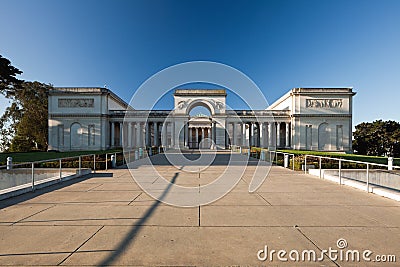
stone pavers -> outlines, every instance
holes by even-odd
[[[206,206],[188,208],[174,207],[156,201],[143,192],[133,180],[128,170],[120,169],[94,174],[87,177],[0,202],[0,265],[149,265],[153,266],[222,265],[355,266],[396,266],[400,261],[400,206],[398,202],[333,183],[279,167],[272,167],[269,177],[254,194],[247,191],[255,166],[249,166],[241,180],[231,192],[219,200]],[[370,250],[374,252],[371,258],[378,254],[394,254],[397,258],[397,263],[351,262],[331,260],[326,255],[321,262],[305,261],[279,261],[275,253],[273,260],[259,261],[256,253],[267,245],[269,250],[303,251],[307,250],[338,249],[336,243],[339,238],[345,238],[349,246],[343,250]],[[197,186],[212,182],[226,167],[216,162],[201,173],[188,173],[165,164],[162,154],[152,158],[156,169],[168,179],[172,179],[175,173],[179,174],[175,182],[180,185]]]

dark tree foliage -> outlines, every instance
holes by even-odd
[[[354,139],[353,142],[353,148],[359,154],[375,156],[387,156],[400,157],[400,123],[393,121],[387,121],[377,120],[371,123],[367,122],[361,123],[356,126],[356,130],[353,134]]]
[[[17,68],[11,65],[11,62],[7,59],[3,57],[0,54],[0,92],[4,95],[9,98],[13,96],[13,92],[15,87],[24,82],[16,78],[16,75],[22,74],[22,71],[21,71]]]
[[[0,150],[16,152],[22,152],[36,150],[47,150],[48,120],[48,93],[52,86],[38,82],[27,82],[19,80],[14,76],[23,73],[11,65],[10,61],[0,56],[0,92],[10,100],[11,104],[0,118]]]

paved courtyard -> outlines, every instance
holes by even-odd
[[[82,266],[86,265],[157,266],[224,266],[228,265],[311,266],[397,266],[400,261],[400,203],[360,191],[279,167],[272,167],[269,177],[255,193],[248,193],[248,186],[255,168],[254,164],[249,164],[241,180],[231,192],[216,202],[205,206],[190,208],[173,207],[156,201],[143,192],[133,180],[127,168],[105,171],[0,202],[0,265],[67,265]],[[154,156],[152,161],[159,172],[179,185],[200,186],[209,183],[226,168],[218,159],[227,155],[219,154],[214,164],[200,173],[191,173],[166,164],[162,154]],[[301,261],[301,253],[312,250],[319,253],[330,248],[341,251],[360,250],[360,262],[347,262],[338,258],[332,261],[327,255],[320,261]],[[362,252],[371,249],[370,259],[375,261],[375,256],[395,255],[398,263],[363,262]],[[287,254],[281,256],[289,261],[278,260],[278,252],[261,262],[256,255],[265,256],[264,252],[258,253],[267,246],[269,257],[271,251],[285,250]],[[289,259],[289,253],[294,250],[300,253],[299,262]],[[336,242],[340,239],[347,240],[347,247],[339,249]]]

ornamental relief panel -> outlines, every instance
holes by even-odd
[[[343,100],[341,99],[306,99],[306,108],[342,108],[343,104]]]
[[[92,98],[82,98],[78,99],[58,99],[58,107],[61,108],[93,108],[94,106],[94,99]]]

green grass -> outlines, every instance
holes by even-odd
[[[364,155],[352,154],[347,154],[331,152],[315,151],[311,151],[291,150],[279,150],[277,151],[289,153],[297,155],[310,155],[323,156],[336,158],[340,158],[350,160],[358,161],[375,163],[382,164],[387,164],[388,160],[387,157],[368,156]],[[394,165],[400,166],[400,158],[395,158],[394,161]]]
[[[121,150],[106,150],[102,151],[81,151],[59,152],[24,152],[4,153],[0,153],[0,165],[5,165],[7,157],[11,156],[13,159],[13,163],[17,163],[30,162],[44,160],[61,158],[78,156],[80,155],[97,154],[95,155],[101,154],[117,152],[121,152]]]

